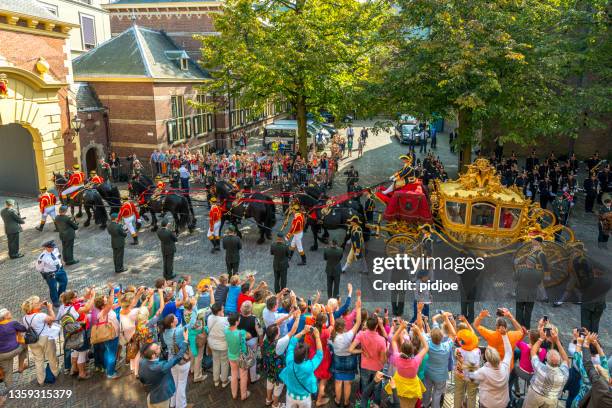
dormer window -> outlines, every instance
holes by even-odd
[[[188,70],[189,63],[188,58],[186,58],[182,57],[181,59],[180,57],[180,66],[181,70],[186,71]]]

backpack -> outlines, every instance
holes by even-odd
[[[36,333],[31,324],[34,318],[34,316],[33,316],[29,323],[27,321],[24,316],[24,320],[27,324],[27,329],[25,333],[24,334],[24,341],[26,345],[37,343],[39,339],[40,335],[44,329],[44,325],[40,332],[41,333]]]
[[[60,319],[60,323],[64,337],[64,343],[65,349],[70,350],[77,350],[83,347],[85,341],[83,328],[81,322],[77,322],[71,314],[69,310],[73,308],[73,306],[72,305]]]

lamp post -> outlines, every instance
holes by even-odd
[[[71,142],[73,141],[76,136],[78,136],[82,126],[82,121],[75,112],[74,116],[71,120],[71,126],[74,132],[74,133],[71,138]]]

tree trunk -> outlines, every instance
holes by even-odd
[[[299,95],[296,101],[298,141],[298,150],[301,154],[304,159],[307,159],[308,147],[308,142],[306,108],[305,99],[303,95]]]
[[[471,163],[471,153],[473,137],[473,132],[472,113],[470,110],[460,109],[458,113],[458,137],[457,142],[460,153],[459,155],[458,172],[463,174],[467,169],[467,165]]]

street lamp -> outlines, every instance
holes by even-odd
[[[78,136],[82,126],[82,121],[78,116],[76,113],[73,118],[71,120],[71,126],[74,132],[74,133],[71,138],[71,142],[73,141],[76,136]]]

